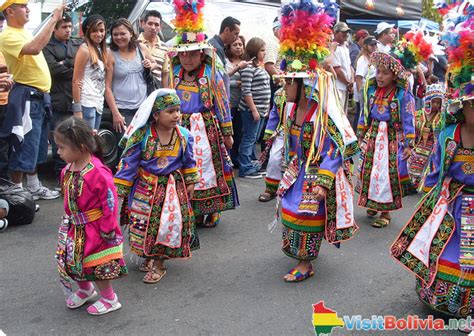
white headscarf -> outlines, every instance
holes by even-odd
[[[135,114],[132,120],[124,134],[121,142],[128,140],[135,132],[146,124],[149,118],[153,108],[153,106],[157,98],[163,96],[172,94],[176,94],[176,90],[172,89],[161,88],[156,90],[151,93],[141,105]]]

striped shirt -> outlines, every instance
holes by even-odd
[[[153,70],[153,74],[158,81],[159,79],[160,85],[162,82],[162,72],[169,73],[169,64],[168,49],[164,42],[160,41],[158,36],[153,45],[151,45],[149,41],[147,41],[144,37],[142,32],[139,36],[138,41],[146,46],[155,60],[157,64],[157,69]]]
[[[246,96],[251,96],[260,116],[264,116],[269,111],[270,105],[271,90],[270,87],[270,76],[264,68],[258,67],[250,66],[245,69],[241,70],[241,86],[242,94],[239,105],[239,110],[243,111],[244,110],[249,109],[244,98]]]

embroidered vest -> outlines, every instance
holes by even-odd
[[[393,98],[388,104],[390,111],[390,125],[392,125],[397,132],[402,130],[400,107],[400,102],[402,102],[404,94],[405,94],[405,90],[398,87],[395,89],[397,90],[396,94]],[[368,116],[367,125],[370,125],[371,112],[375,102],[375,96],[376,86],[369,86],[367,94],[369,98],[368,103]]]

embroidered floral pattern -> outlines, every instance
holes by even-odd
[[[95,268],[94,273],[98,280],[111,280],[116,278],[120,275],[121,271],[121,267],[117,261],[113,260],[111,261],[98,266]]]
[[[186,184],[182,176],[179,172],[173,172],[172,174],[176,182],[176,189],[179,201],[182,218],[182,242],[180,248],[172,248],[159,244],[155,244],[159,232],[161,215],[166,196],[166,187],[168,182],[169,176],[155,176],[151,179],[145,180],[139,190],[156,190],[155,193],[140,193],[137,188],[133,197],[140,199],[141,203],[146,203],[147,214],[149,210],[149,215],[143,216],[141,208],[131,208],[130,213],[130,247],[131,251],[142,257],[157,258],[186,258],[191,256],[191,250],[199,248],[199,242],[195,229],[193,212],[191,207],[187,200]]]
[[[403,192],[401,188],[400,180],[398,170],[398,161],[397,156],[398,152],[397,133],[393,127],[388,127],[389,157],[389,165],[388,169],[390,180],[390,184],[392,192],[393,202],[391,203],[379,203],[369,199],[368,197],[370,182],[371,172],[373,168],[373,164],[375,148],[375,143],[378,132],[379,124],[379,120],[373,120],[371,127],[366,136],[367,144],[365,152],[363,153],[364,157],[360,174],[361,186],[361,191],[358,205],[367,208],[379,211],[388,211],[400,209],[402,206],[402,200]]]
[[[467,287],[459,285],[455,282],[436,278],[430,287],[424,287],[423,283],[417,278],[416,290],[420,300],[432,309],[446,314],[452,316],[460,318],[465,318],[474,313],[474,307],[471,302],[474,302],[474,289],[471,287]]]
[[[209,214],[235,208],[235,201],[233,196],[234,180],[232,171],[230,167],[225,170],[224,161],[227,154],[222,152],[226,150],[223,144],[223,138],[218,129],[217,121],[211,112],[203,112],[202,114],[212,154],[212,159],[215,170],[217,182],[217,186],[206,190],[195,190],[193,201],[193,208],[195,212],[195,216]],[[182,126],[188,129],[190,128],[190,120],[191,114],[183,114]]]
[[[436,273],[436,264],[439,257],[454,231],[455,224],[454,219],[449,212],[445,215],[436,235],[432,240],[429,252],[429,265],[428,267],[420,260],[407,251],[407,247],[410,245],[417,233],[432,213],[435,205],[434,202],[429,202],[430,197],[427,197],[417,210],[412,219],[408,222],[392,247],[391,254],[427,284],[432,282]],[[451,181],[449,188],[449,193],[448,202],[451,202],[453,198],[458,192],[462,186],[459,182]],[[435,192],[434,188],[431,193]]]

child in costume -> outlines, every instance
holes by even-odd
[[[415,114],[415,145],[412,154],[408,160],[408,166],[410,178],[413,185],[417,189],[422,188],[424,177],[430,172],[429,161],[431,155],[436,147],[435,143],[440,131],[441,121],[441,109],[443,102],[445,91],[444,86],[440,84],[432,84],[427,86],[426,90],[426,94],[424,98],[424,108],[419,110]]]
[[[281,76],[285,78],[286,106],[286,114],[296,125],[301,126],[301,132],[296,148],[296,154],[291,159],[279,185],[278,192],[279,199],[277,203],[281,201],[283,230],[282,237],[282,250],[289,257],[298,260],[298,264],[283,277],[286,282],[297,282],[305,280],[314,274],[311,261],[317,258],[323,238],[337,246],[340,242],[351,238],[357,229],[353,216],[352,187],[348,178],[348,166],[344,161],[358,152],[357,139],[347,118],[337,102],[337,93],[333,76],[319,67],[329,52],[327,48],[331,31],[330,26],[334,19],[325,12],[324,7],[309,0],[302,0],[284,5],[281,12],[280,51],[283,57]],[[307,41],[318,41],[317,45]],[[307,33],[302,36],[301,31]]]
[[[275,92],[273,105],[270,111],[266,128],[264,132],[263,139],[266,143],[265,149],[262,153],[259,159],[260,162],[265,162],[268,155],[267,173],[265,179],[265,191],[259,196],[258,200],[262,202],[267,202],[275,198],[277,189],[282,176],[283,150],[284,140],[283,129],[285,125],[285,119],[283,115],[285,99],[285,91],[281,88]]]
[[[206,36],[203,31],[203,20],[202,9],[205,0],[174,0],[176,16],[174,22],[178,35],[177,40],[178,44],[170,49],[170,55],[172,66],[170,73],[172,78],[171,82],[181,100],[182,126],[188,129],[194,138],[194,155],[198,166],[199,181],[196,185],[192,202],[197,224],[207,227],[213,227],[217,225],[222,211],[233,209],[239,204],[232,167],[228,151],[233,145],[231,116],[226,92],[222,75],[216,68],[215,64],[216,56],[213,47],[206,42]],[[204,215],[208,216],[204,222]]]
[[[391,218],[389,212],[402,208],[402,197],[415,193],[408,174],[407,161],[413,149],[415,135],[413,123],[415,108],[414,96],[407,89],[407,80],[410,75],[409,71],[415,67],[417,62],[428,59],[434,52],[431,42],[426,39],[422,31],[408,31],[399,44],[392,50],[391,54],[376,51],[371,56],[370,61],[377,69],[376,78],[370,81],[364,102],[364,110],[359,119],[358,130],[360,139],[364,141],[364,145],[361,161],[359,183],[360,189],[359,206],[366,207],[368,216],[375,216],[379,210],[382,214],[372,223],[373,227],[381,228],[389,225]]]
[[[65,290],[67,307],[73,309],[78,308],[98,296],[91,281],[94,281],[100,292],[102,298],[87,308],[88,313],[94,315],[101,315],[120,309],[121,305],[111,285],[111,280],[119,278],[128,273],[123,257],[122,245],[123,239],[118,220],[118,206],[116,190],[113,181],[112,173],[100,160],[100,147],[92,130],[84,120],[74,117],[70,117],[59,124],[55,131],[54,136],[58,149],[58,154],[67,164],[61,174],[61,182],[64,199],[65,215],[59,229],[59,238],[56,256],[62,284]],[[72,294],[71,279],[77,282],[79,289]]]
[[[474,5],[466,1],[448,11],[443,26],[448,28],[442,36],[447,43],[448,67],[448,80],[446,122],[447,127],[441,132],[436,147],[436,152],[432,160],[434,169],[426,178],[424,186],[428,193],[422,200],[415,213],[391,247],[391,253],[403,266],[416,275],[417,281],[416,291],[421,301],[433,309],[458,318],[465,318],[474,314],[474,253],[473,249],[474,197],[474,96],[472,74],[474,64],[473,49]],[[469,325],[466,331],[473,330]]]
[[[178,125],[180,118],[180,100],[175,91],[170,89],[160,89],[153,92],[141,106],[124,136],[125,148],[115,178],[119,196],[125,200],[127,211],[122,212],[122,221],[130,225],[130,250],[146,260],[140,267],[141,271],[147,272],[142,280],[146,283],[157,283],[166,273],[164,259],[191,258],[191,250],[199,247],[193,220],[193,214],[190,202],[193,194],[195,183],[199,182],[196,163],[193,157],[193,139],[189,131]]]

